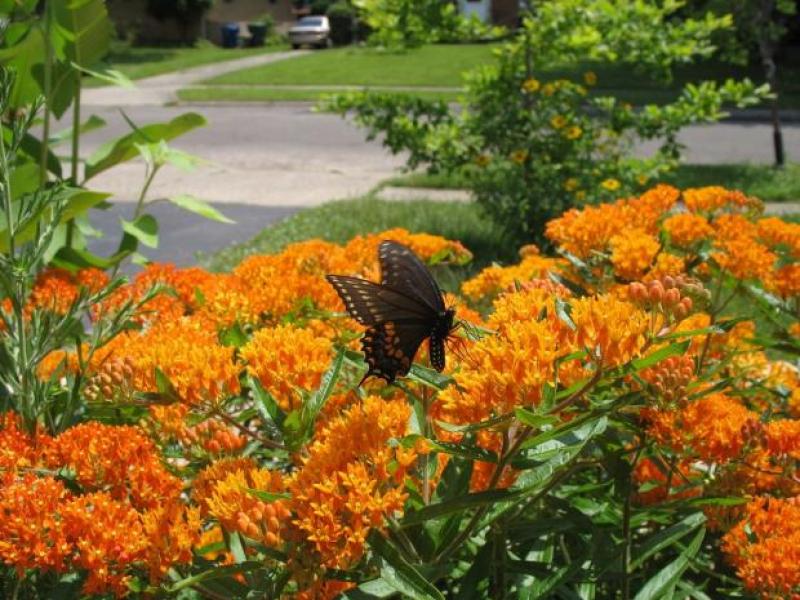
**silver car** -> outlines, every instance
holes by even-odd
[[[293,26],[288,31],[289,40],[293,48],[296,49],[303,45],[309,45],[321,48],[331,46],[330,33],[330,24],[327,16],[307,16],[302,18]]]

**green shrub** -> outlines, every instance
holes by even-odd
[[[336,46],[349,44],[353,41],[355,12],[350,3],[345,0],[340,0],[330,5],[327,9],[326,13],[330,22],[331,32],[331,39]]]
[[[768,87],[756,88],[750,81],[688,84],[673,104],[635,108],[614,98],[590,93],[597,76],[587,72],[581,81],[547,80],[539,74],[545,67],[566,66],[586,60],[629,63],[639,77],[669,78],[673,66],[711,55],[715,49],[710,40],[713,33],[730,25],[728,18],[708,16],[704,20],[675,19],[675,7],[599,0],[568,0],[541,5],[535,18],[527,18],[521,32],[499,50],[497,63],[477,68],[467,76],[463,109],[448,109],[443,103],[414,100],[390,94],[353,93],[336,96],[324,106],[340,113],[355,111],[357,121],[368,128],[370,138],[380,134],[392,152],[408,152],[408,166],[427,165],[432,172],[464,171],[479,203],[514,237],[521,240],[539,235],[545,221],[574,205],[612,199],[635,192],[676,166],[682,150],[676,136],[684,125],[720,120],[724,103],[747,106],[768,95]],[[638,139],[660,140],[660,148],[646,160],[632,157],[632,145]]]

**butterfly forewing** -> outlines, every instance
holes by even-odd
[[[383,283],[378,284],[359,278],[329,274],[326,279],[332,284],[345,304],[350,315],[360,323],[368,327],[362,340],[362,348],[369,367],[365,379],[371,376],[381,377],[391,384],[398,375],[406,375],[422,342],[428,337],[431,363],[440,372],[445,366],[445,341],[452,330],[454,312],[445,308],[442,294],[436,282],[425,266],[410,249],[396,242],[385,241],[380,244],[379,253]]]
[[[350,315],[363,325],[369,326],[391,320],[415,321],[426,322],[430,319],[430,309],[426,306],[412,297],[408,297],[389,288],[359,278],[334,275],[329,275],[325,278],[332,284],[345,304]]]
[[[439,313],[445,309],[441,291],[437,283],[421,260],[407,247],[392,241],[382,241],[379,247],[379,258],[381,267],[382,285],[389,287],[403,293],[408,293],[418,298],[423,302],[435,313]]]

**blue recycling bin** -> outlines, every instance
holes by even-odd
[[[221,27],[222,41],[222,46],[225,48],[237,48],[239,41],[239,34],[240,28],[237,23],[226,23]]]

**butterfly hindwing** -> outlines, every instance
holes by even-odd
[[[422,261],[407,247],[397,242],[387,240],[382,242],[379,247],[379,258],[381,267],[382,285],[389,287],[405,294],[412,294],[426,304],[435,315],[445,309],[444,302],[440,288]]]
[[[368,328],[362,339],[362,348],[369,368],[365,378],[377,376],[391,383],[399,376],[406,375],[422,342],[428,337],[431,365],[441,372],[445,365],[445,341],[453,329],[454,310],[446,308],[440,288],[421,260],[408,248],[396,242],[384,241],[379,246],[382,282],[378,284],[359,278],[329,274],[326,279],[333,285],[352,317]]]
[[[385,379],[388,383],[392,383],[398,375],[403,376],[407,374],[420,345],[430,333],[429,327],[417,324],[406,324],[389,321],[367,329],[362,340],[362,348],[369,368],[364,378],[375,376]]]

